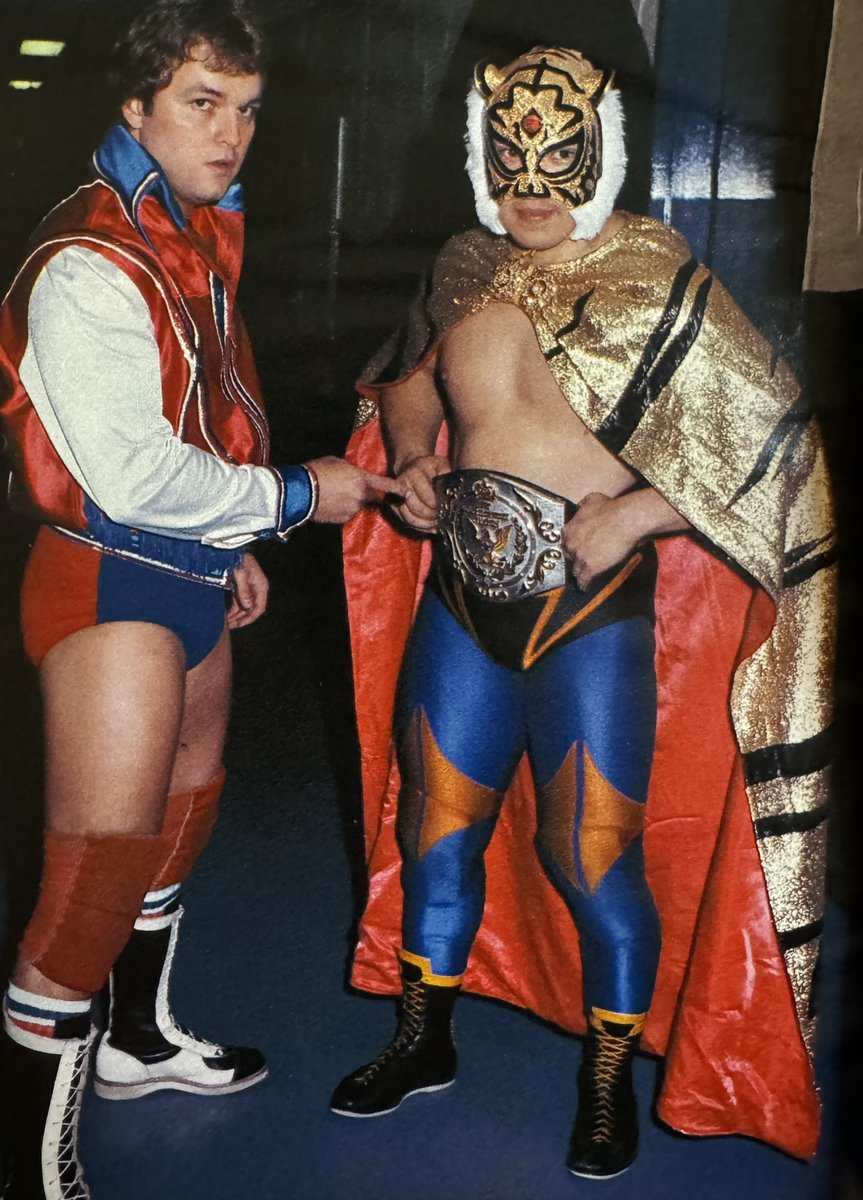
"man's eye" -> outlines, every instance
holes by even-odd
[[[194,106],[202,110],[206,110],[212,107],[212,101],[208,98],[200,97],[194,99],[192,102]]]
[[[522,162],[522,156],[517,150],[505,143],[500,142],[496,142],[495,145],[496,152],[503,163],[509,166],[520,166]]]
[[[553,173],[562,171],[571,167],[578,157],[576,147],[561,147],[560,149],[550,151],[543,156],[540,164],[543,170]]]

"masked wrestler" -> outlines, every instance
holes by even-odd
[[[397,947],[404,1007],[396,1036],[379,1057],[342,1080],[331,1101],[334,1112],[357,1117],[390,1112],[409,1094],[446,1087],[457,1070],[450,1018],[460,986],[521,1005],[587,1037],[579,1079],[579,1106],[566,1165],[578,1176],[610,1177],[632,1164],[639,1139],[630,1068],[637,1045],[668,1056],[661,1115],[686,1132],[748,1132],[803,1155],[813,1152],[819,1116],[806,1044],[812,1034],[808,1001],[819,926],[834,541],[825,472],[817,436],[790,373],[677,234],[655,221],[613,209],[625,170],[620,100],[608,75],[571,50],[537,48],[503,69],[481,65],[468,102],[468,166],[482,226],[448,242],[405,327],[366,373],[353,460],[381,470],[388,461],[407,491],[392,526],[360,515],[346,531],[346,557],[366,795],[370,891],[352,978],[361,988],[394,991]]]
[[[259,537],[285,539],[303,521],[345,521],[385,483],[336,457],[277,468],[269,464],[269,434],[248,339],[234,302],[244,244],[241,190],[234,182],[251,143],[263,91],[263,34],[239,0],[157,0],[141,10],[115,50],[122,117],[94,153],[95,178],[48,214],[0,312],[0,365],[3,429],[12,456],[14,497],[42,522],[24,579],[24,644],[40,673],[46,724],[47,828],[42,886],[3,1005],[5,1036],[0,1036],[4,1081],[3,1146],[8,1200],[81,1200],[90,1195],[76,1153],[78,1116],[92,1042],[91,997],[110,979],[110,1017],[95,1054],[95,1087],[105,1099],[132,1099],[167,1087],[210,1097],[228,1095],[262,1081],[268,1070],[259,1050],[204,1041],[176,1023],[167,997],[180,916],[180,892],[215,824],[225,772],[221,762],[231,685],[230,629],[252,622],[266,609],[266,579],[246,548]]]

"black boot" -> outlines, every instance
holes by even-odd
[[[59,1022],[51,1039],[19,1030],[8,1021],[0,1050],[6,1100],[2,1121],[4,1200],[89,1200],[90,1194],[78,1157],[78,1124],[94,1032],[87,1014]]]
[[[132,1099],[166,1088],[207,1095],[223,1095],[244,1089],[267,1077],[264,1055],[252,1048],[218,1045],[199,1038],[176,1022],[170,1010],[168,992],[179,922],[183,909],[178,909],[158,928],[136,929],[112,970],[109,1026],[97,1049],[94,1087],[97,1094],[105,1099]]]
[[[449,1086],[454,1081],[457,1065],[457,1056],[452,1034],[452,1011],[460,987],[423,983],[421,967],[402,960],[403,997],[400,1020],[395,1037],[376,1059],[344,1078],[333,1093],[330,1107],[333,1112],[350,1117],[369,1117],[386,1114],[396,1109],[404,1098],[418,1092],[432,1092]]]
[[[594,1008],[590,1014],[588,1035],[578,1079],[579,1105],[566,1165],[573,1174],[590,1178],[607,1178],[620,1174],[632,1164],[638,1151],[638,1123],[636,1102],[632,1082],[632,1062],[644,1023],[644,1015],[627,1019],[621,1014],[601,1014]]]

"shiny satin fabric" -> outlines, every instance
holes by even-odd
[[[642,1043],[647,1051],[669,1056],[659,1115],[676,1129],[692,1134],[741,1133],[758,1137],[802,1158],[815,1154],[821,1111],[770,908],[728,709],[728,689],[743,645],[767,634],[772,608],[741,576],[686,537],[662,543],[657,588],[657,665],[659,720],[645,835],[646,874],[661,917],[663,944],[655,993]],[[373,993],[396,994],[401,989],[396,951],[401,942],[402,896],[395,822],[400,782],[391,738],[395,693],[403,650],[430,561],[430,543],[409,540],[369,510],[352,521],[345,534],[365,802],[365,833],[371,887],[353,964],[352,983]],[[529,771],[524,761],[506,798],[486,859],[488,879],[485,910],[464,983],[465,990],[515,1003],[572,1032],[586,1033],[578,936],[564,902],[543,871],[535,853],[536,803]],[[354,437],[350,457],[372,469],[386,465],[377,422]]]
[[[819,1108],[809,1056],[814,1030],[810,1000],[823,904],[824,833],[835,612],[835,536],[821,445],[793,378],[710,273],[693,261],[682,238],[647,218],[629,217],[621,232],[597,252],[557,270],[538,269],[527,256],[511,259],[506,242],[476,230],[449,243],[437,263],[433,287],[412,311],[406,330],[369,365],[351,456],[374,470],[386,465],[373,403],[376,389],[411,372],[454,325],[495,300],[516,303],[529,317],[562,396],[601,440],[663,493],[698,532],[661,542],[656,604],[659,725],[645,836],[646,868],[663,927],[663,954],[643,1044],[670,1057],[659,1115],[692,1134],[746,1132],[805,1158],[818,1144]],[[393,823],[398,784],[389,743],[394,683],[431,550],[366,512],[346,529],[346,558],[366,796],[371,894],[356,958],[354,981],[372,991],[395,991],[400,899]],[[464,986],[527,1007],[570,1030],[584,1030],[576,935],[532,854],[536,804],[524,763],[489,848],[487,907]],[[512,904],[512,878],[518,878],[519,906]]]

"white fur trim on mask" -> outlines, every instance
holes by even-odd
[[[619,92],[613,89],[606,92],[597,110],[602,128],[602,173],[593,199],[581,206],[569,209],[576,226],[570,236],[571,240],[590,240],[598,235],[612,213],[625,176],[627,161],[625,148],[623,110]],[[499,219],[498,206],[489,193],[483,133],[483,122],[486,109],[485,99],[472,87],[467,98],[467,128],[465,139],[468,154],[466,168],[474,190],[476,211],[479,222],[493,233],[500,235],[506,232]]]
[[[480,223],[495,234],[502,235],[506,232],[498,217],[498,205],[491,197],[489,191],[485,155],[483,131],[483,122],[486,109],[485,101],[476,89],[472,87],[467,98],[467,131],[465,137],[467,152],[466,169],[474,189],[476,212]]]
[[[597,109],[602,131],[602,172],[593,198],[577,208],[569,210],[575,222],[575,228],[570,236],[571,240],[591,240],[599,234],[612,213],[625,177],[627,159],[625,147],[623,110],[620,93],[614,89],[607,91]]]

